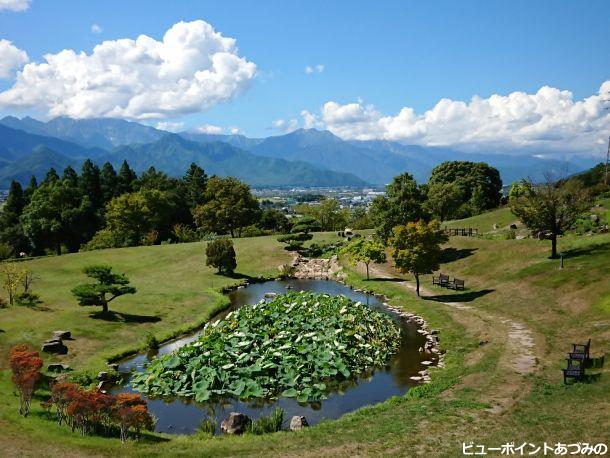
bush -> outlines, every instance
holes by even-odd
[[[114,232],[108,229],[101,229],[96,233],[90,241],[85,244],[81,246],[81,251],[89,251],[102,249],[115,248],[126,246],[125,242]]]
[[[232,273],[235,269],[237,265],[236,262],[236,256],[232,240],[228,239],[219,239],[208,242],[206,249],[206,265],[216,267],[219,273]]]
[[[23,292],[16,295],[14,299],[16,305],[21,306],[27,306],[32,307],[41,303],[40,296],[37,294],[29,292]]]
[[[160,344],[158,340],[154,334],[150,333],[148,333],[146,337],[146,347],[151,350],[156,350],[159,348]]]
[[[251,225],[246,227],[242,230],[241,237],[257,237],[262,236],[269,235],[273,232],[271,231],[267,231],[260,228],[255,225]]]
[[[505,233],[505,239],[508,240],[512,240],[516,239],[516,234],[515,230],[512,229]]]
[[[5,308],[7,308],[9,304],[8,303],[5,298],[0,297],[0,309]]]
[[[247,426],[246,432],[257,435],[281,431],[285,412],[282,408],[276,408],[270,415],[262,415],[259,419],[252,422]]]
[[[199,241],[199,237],[197,231],[191,227],[185,224],[177,224],[173,226],[172,232],[177,242],[182,243],[187,243]]]
[[[280,278],[289,278],[293,277],[296,272],[297,268],[291,264],[284,264],[279,267],[280,274]]]
[[[203,420],[202,420],[199,426],[199,432],[204,435],[208,436],[212,436],[215,434],[216,430],[216,419],[214,418],[207,418]]]
[[[10,258],[14,256],[14,252],[13,247],[8,244],[4,243],[0,243],[0,261],[3,261]]]

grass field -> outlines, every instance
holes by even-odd
[[[498,447],[504,443],[609,442],[610,418],[610,372],[604,367],[598,380],[564,387],[560,369],[571,343],[591,339],[594,357],[609,351],[610,338],[610,233],[585,237],[563,237],[558,248],[565,253],[565,268],[560,270],[557,260],[549,260],[549,242],[532,240],[490,240],[479,238],[451,237],[442,271],[466,280],[467,291],[457,293],[431,286],[429,277],[424,277],[424,299],[416,299],[410,279],[397,274],[390,265],[374,266],[372,281],[362,281],[363,270],[348,268],[350,283],[387,294],[393,303],[424,316],[434,328],[441,329],[441,346],[447,350],[445,369],[433,371],[433,382],[398,398],[348,414],[337,421],[328,421],[298,433],[204,439],[193,436],[149,435],[138,443],[120,444],[119,440],[74,434],[48,420],[35,401],[32,414],[26,420],[17,415],[17,398],[13,395],[7,370],[0,373],[0,445],[8,456],[112,456],[224,456],[247,455],[351,456],[355,455],[462,456],[462,441]],[[205,319],[223,300],[215,290],[236,280],[216,276],[203,265],[202,243],[93,252],[31,261],[30,266],[40,277],[36,286],[49,310],[0,309],[0,350],[4,354],[11,344],[23,341],[38,345],[52,329],[64,328],[72,330],[76,338],[65,360],[81,368],[97,368],[110,355],[141,344],[148,331],[163,335]],[[88,317],[90,310],[77,306],[69,294],[70,287],[84,279],[78,271],[89,262],[105,261],[126,272],[141,292],[131,297],[118,299],[110,308],[122,313],[125,321],[108,322]],[[237,239],[238,271],[245,275],[271,274],[289,258],[273,238]],[[451,223],[452,227],[489,227],[514,222],[506,208],[473,218]],[[328,237],[316,234],[316,241]],[[156,321],[142,316],[162,318]]]

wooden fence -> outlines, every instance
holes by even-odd
[[[449,228],[445,225],[445,233],[450,236],[462,236],[477,237],[478,235],[478,229],[476,228]]]

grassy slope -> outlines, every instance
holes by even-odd
[[[434,372],[433,383],[413,392],[417,399],[396,398],[382,404],[360,410],[337,421],[323,423],[299,434],[279,433],[262,437],[218,438],[203,440],[191,437],[152,436],[147,440],[122,446],[116,440],[79,436],[48,422],[35,404],[32,416],[24,420],[15,414],[16,398],[11,395],[6,371],[0,380],[0,426],[4,432],[0,442],[25,455],[38,455],[43,447],[47,454],[152,455],[275,455],[279,454],[320,455],[386,454],[442,456],[460,456],[462,440],[497,446],[505,442],[607,441],[610,415],[610,373],[606,370],[598,382],[563,387],[560,370],[570,343],[593,337],[592,353],[599,354],[610,347],[610,234],[560,240],[560,250],[567,252],[565,269],[559,271],[556,261],[548,260],[549,243],[532,240],[489,240],[455,237],[450,240],[453,256],[442,267],[447,273],[465,278],[469,289],[462,294],[434,288],[427,300],[418,300],[401,283],[390,281],[361,282],[361,273],[351,271],[350,281],[388,294],[395,304],[424,315],[434,327],[441,329],[441,343],[448,351],[446,369]],[[213,304],[216,298],[197,296],[211,287],[208,281],[221,279],[203,273],[199,247],[189,268],[184,258],[197,244],[106,252],[35,261],[54,264],[60,276],[43,288],[42,278],[38,286],[46,299],[55,284],[58,307],[73,281],[84,256],[112,257],[142,290],[141,302],[152,309],[134,311],[125,300],[125,312],[154,315],[167,312],[168,317],[156,324],[137,324],[136,328],[154,326],[165,329],[164,322],[180,324],[202,316],[182,313],[189,303]],[[538,371],[522,378],[507,365],[506,355],[510,353],[502,320],[507,318],[520,321],[533,331]],[[263,255],[272,259],[267,271],[273,270],[282,255],[263,239],[238,240],[238,256],[248,251],[251,261],[239,267],[253,276]],[[471,219],[472,228],[507,221],[506,209]],[[93,330],[100,322],[87,317],[87,311],[70,304],[61,309],[74,309],[74,322]],[[134,343],[141,341],[144,331],[125,331],[129,326],[113,323],[112,337],[129,332]],[[33,342],[47,334],[30,335],[25,330],[32,326],[22,318],[16,325],[25,339]],[[66,326],[45,324],[55,312],[31,311],[47,329]],[[461,301],[472,308],[468,310],[453,309],[437,301],[441,300]],[[77,358],[83,364],[97,364],[102,358],[90,353]],[[24,311],[0,311],[2,328],[18,330],[4,324],[7,316]],[[94,348],[106,354],[113,339],[106,339]],[[173,285],[171,294],[161,289],[160,283]],[[166,311],[168,300],[181,308]],[[381,270],[398,277],[388,265]],[[0,342],[6,346],[7,334],[0,334]],[[175,273],[179,268],[187,278]],[[201,274],[190,276],[194,268]],[[193,277],[202,282],[194,286]],[[195,310],[205,313],[201,305]]]

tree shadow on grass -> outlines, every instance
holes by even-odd
[[[448,247],[443,250],[441,256],[440,263],[449,263],[471,256],[478,248],[473,248],[457,249],[452,247]]]
[[[161,321],[161,317],[150,315],[137,315],[113,311],[110,311],[106,313],[100,311],[89,314],[90,317],[96,319],[113,322],[138,323],[155,323]]]
[[[485,289],[478,291],[471,291],[460,293],[457,292],[445,295],[440,295],[426,296],[422,299],[429,300],[439,302],[470,302],[475,300],[486,295],[495,291],[496,290],[490,289]]]
[[[405,281],[405,279],[396,277],[382,277],[378,278],[371,278],[368,280],[364,279],[364,281],[379,282],[400,282]]]
[[[610,252],[610,242],[606,242],[604,243],[600,243],[592,244],[587,246],[564,251],[563,254],[564,259],[574,258],[576,257],[588,255],[598,255]]]
[[[252,280],[255,278],[249,275],[237,272],[227,273],[218,273],[217,271],[216,275],[220,275],[229,278],[241,280]]]

